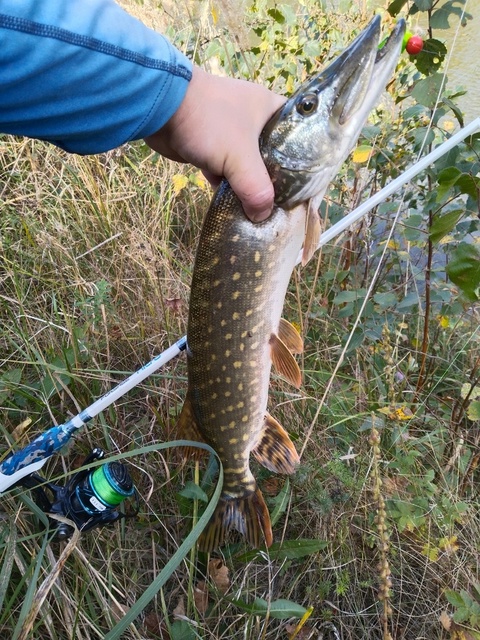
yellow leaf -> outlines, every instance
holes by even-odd
[[[452,235],[447,234],[440,239],[439,242],[440,245],[448,244],[454,240],[454,236]]]
[[[368,161],[372,152],[372,147],[369,145],[359,145],[355,150],[353,154],[353,162],[359,163],[363,163]]]
[[[404,406],[399,406],[392,405],[378,409],[379,412],[387,416],[391,420],[410,420],[414,415],[408,407]]]
[[[263,40],[260,44],[259,48],[261,52],[263,52],[270,51],[271,47],[271,43],[265,40]]]
[[[439,548],[443,550],[448,553],[454,553],[459,550],[459,545],[457,536],[453,536],[449,537],[443,538],[439,541]]]
[[[400,247],[399,243],[395,240],[392,239],[388,241],[387,246],[390,249],[394,250],[398,250]]]
[[[437,547],[433,547],[427,544],[423,547],[422,552],[421,550],[422,555],[426,556],[431,562],[436,562],[438,559],[439,554],[439,550]]]
[[[287,80],[286,79],[285,91],[287,95],[289,95],[293,93],[295,86],[294,77],[290,74],[289,73]]]
[[[199,188],[204,191],[208,188],[208,185],[206,180],[202,172],[199,171],[199,172],[192,174],[189,176],[190,182]]]
[[[217,25],[218,21],[218,12],[214,4],[212,3],[211,2],[210,8],[211,14],[213,21],[214,25]]]
[[[189,181],[187,176],[186,176],[182,174],[175,174],[172,179],[173,187],[175,195],[178,195],[187,185]]]
[[[394,415],[391,410],[391,407],[382,407],[378,409],[378,413],[379,412],[385,415],[391,419],[395,418],[394,417]]]
[[[413,413],[412,412],[408,407],[402,406],[401,407],[397,407],[395,410],[395,416],[397,420],[409,420],[413,417]]]
[[[472,385],[469,383],[463,383],[461,390],[461,396],[464,400],[468,395],[470,400],[475,400],[480,398],[480,386],[475,386],[472,390]]]
[[[444,329],[449,327],[449,318],[445,316],[440,315],[439,317],[438,315],[438,320],[441,327],[441,328],[445,328]]]
[[[26,419],[16,426],[11,435],[17,444],[25,433],[32,422],[32,418],[26,418]]]
[[[313,606],[309,606],[299,623],[294,627],[289,636],[289,640],[293,640],[299,637],[302,628],[310,617],[314,609]]]

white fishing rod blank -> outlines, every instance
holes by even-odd
[[[179,340],[116,386],[76,416],[62,425],[51,427],[22,449],[14,453],[0,464],[0,494],[29,474],[39,470],[47,460],[64,446],[75,432],[110,405],[174,358],[186,348],[186,336]],[[329,242],[420,173],[468,136],[480,129],[480,117],[478,117],[407,170],[321,235],[317,249]],[[297,263],[302,262],[300,253]]]

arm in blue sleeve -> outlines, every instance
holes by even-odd
[[[3,0],[0,4],[0,132],[47,140],[68,151],[83,154],[97,153],[117,147],[123,143],[153,134],[167,122],[182,102],[191,76],[192,63],[163,37],[123,11],[113,0]]]

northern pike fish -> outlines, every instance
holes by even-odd
[[[377,102],[396,65],[405,28],[403,20],[398,22],[384,46],[378,50],[381,20],[377,17],[332,64],[300,87],[268,122],[260,137],[260,149],[275,188],[275,204],[271,217],[260,223],[253,223],[246,217],[239,200],[226,181],[221,184],[213,198],[202,228],[192,277],[187,335],[188,391],[178,423],[182,437],[207,443],[215,449],[223,465],[224,485],[216,510],[200,539],[200,548],[208,552],[221,545],[230,529],[238,530],[252,546],[271,545],[273,538],[269,512],[249,465],[250,453],[270,471],[289,474],[295,470],[299,457],[286,431],[267,411],[268,390],[272,363],[279,373],[298,388],[301,384],[301,372],[293,354],[303,351],[302,339],[294,327],[281,317],[288,284],[299,254],[303,246],[302,263],[306,263],[317,247],[321,228],[318,209],[328,185],[356,141],[370,111]]]

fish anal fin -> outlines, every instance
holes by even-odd
[[[254,492],[240,498],[233,498],[223,494],[220,499],[213,515],[199,539],[199,547],[201,551],[211,552],[223,544],[228,532],[233,529],[239,531],[253,548],[258,548],[264,540],[267,547],[271,546],[273,538],[270,516],[261,491],[257,488]]]
[[[285,319],[281,318],[279,323],[278,336],[287,347],[291,353],[298,354],[303,352],[303,341],[299,333],[295,327],[289,322]]]
[[[264,427],[262,431],[258,442],[252,452],[259,463],[271,471],[283,474],[292,474],[300,461],[297,451],[288,434],[282,426],[271,416],[267,413],[264,420]]]
[[[301,386],[302,378],[301,372],[298,364],[286,345],[279,337],[278,335],[272,333],[269,342],[271,346],[271,355],[273,364],[277,372],[298,389]]]
[[[309,261],[318,247],[322,228],[321,220],[319,212],[320,200],[317,198],[311,198],[308,203],[307,209],[306,222],[305,237],[302,256],[302,266],[305,266]]]
[[[199,430],[193,411],[192,404],[188,393],[177,422],[177,428],[178,436],[180,439],[198,442],[204,442]],[[184,458],[193,457],[198,458],[206,452],[199,448],[186,446],[183,450],[182,454]]]

